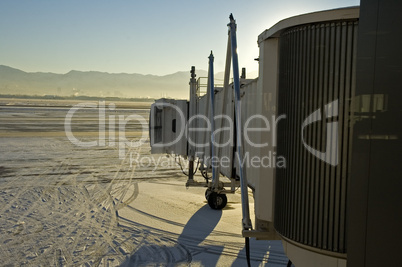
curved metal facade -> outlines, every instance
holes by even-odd
[[[333,252],[346,253],[346,210],[352,126],[350,119],[351,107],[351,99],[354,93],[357,30],[358,20],[347,20],[303,25],[291,28],[282,33],[280,37],[278,108],[278,115],[286,114],[286,120],[281,121],[278,126],[278,135],[277,154],[286,157],[286,168],[276,169],[275,229],[283,236],[298,243]]]

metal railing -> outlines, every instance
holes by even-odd
[[[197,87],[196,91],[197,93],[197,97],[201,97],[207,93],[207,89],[208,77],[199,77],[197,80]],[[221,87],[223,87],[223,80],[217,79],[215,79],[215,81],[217,80],[221,82],[222,83],[214,83],[214,88]]]

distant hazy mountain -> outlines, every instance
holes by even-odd
[[[162,97],[177,98],[188,98],[189,88],[190,71],[177,72],[172,74],[163,76],[135,74],[114,74],[92,71],[85,72],[79,71],[71,71],[65,74],[44,73],[40,72],[33,73],[29,73],[6,66],[0,65],[0,94],[31,95],[46,95],[69,96],[77,95],[108,97],[143,97],[158,98]],[[207,72],[202,70],[196,70],[197,77],[203,77],[207,76]],[[216,75],[217,79],[223,75],[221,73]]]

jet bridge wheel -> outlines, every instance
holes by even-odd
[[[205,197],[208,202],[209,195],[211,194],[212,190],[209,188],[207,188],[205,192]]]
[[[226,206],[227,202],[227,198],[226,194],[219,194],[215,192],[211,192],[207,198],[209,206],[213,209],[217,210],[221,210],[222,209]]]

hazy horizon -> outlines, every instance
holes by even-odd
[[[114,73],[136,73],[145,75],[149,74],[161,76],[187,70],[194,66],[198,69],[204,70],[208,68],[208,55],[212,49],[215,57],[215,69],[218,73],[224,70],[226,52],[228,15],[232,12],[237,22],[239,64],[250,72],[258,71],[258,63],[254,60],[259,54],[257,42],[258,35],[281,20],[295,15],[327,9],[358,5],[359,0],[348,0],[326,1],[309,0],[302,2],[291,0],[278,2],[256,1],[235,1],[229,4],[225,2],[186,2],[174,1],[164,2],[84,1],[17,1],[5,0],[0,2],[0,30],[2,34],[0,45],[0,64],[8,66],[28,72],[47,72],[63,74],[72,70]]]
[[[154,75],[146,75],[134,73],[130,74],[124,73],[110,73],[95,71],[83,71],[73,70],[63,74],[47,72],[27,72],[8,66],[0,65],[0,94],[7,95],[51,96],[72,97],[82,96],[99,97],[138,98],[150,98],[154,99],[164,97],[173,98],[188,99],[189,87],[190,71],[181,71],[162,76]],[[222,83],[223,76],[223,72],[215,73],[216,84]],[[206,77],[208,73],[204,70],[196,70],[197,77]],[[249,78],[255,78],[258,72],[252,72],[247,74]]]
[[[24,72],[18,74],[17,71],[0,74],[0,93],[6,94],[49,95],[81,95],[107,97],[142,97],[157,98],[161,97],[188,98],[188,84],[191,66],[195,66],[198,77],[205,76],[208,68],[208,57],[212,49],[214,57],[215,80],[222,79],[225,68],[229,14],[233,13],[237,26],[237,36],[239,63],[240,68],[245,67],[248,79],[257,77],[259,51],[257,41],[258,35],[281,20],[296,15],[323,10],[358,5],[359,0],[307,0],[302,3],[295,0],[287,0],[279,2],[271,2],[256,0],[246,2],[236,0],[229,4],[222,2],[189,2],[171,1],[167,2],[81,1],[17,1],[5,0],[0,2],[0,30],[2,37],[0,44],[0,64]]]

